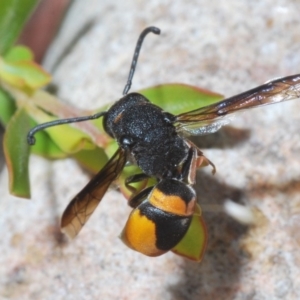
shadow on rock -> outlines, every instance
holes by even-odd
[[[191,300],[196,299],[208,300],[215,299],[231,299],[236,292],[236,288],[239,283],[241,264],[241,258],[247,254],[242,253],[238,245],[238,241],[247,231],[247,227],[236,222],[222,212],[207,212],[204,210],[203,215],[206,222],[209,235],[207,249],[203,261],[199,264],[185,260],[182,261],[183,276],[180,282],[170,288],[172,295],[172,299],[180,300],[185,299]],[[231,186],[221,184],[214,177],[204,174],[200,174],[197,183],[198,194],[200,199],[201,205],[208,203],[213,206],[221,206],[227,198],[240,202],[243,196],[242,191]]]
[[[231,148],[236,146],[248,140],[250,136],[251,131],[247,129],[236,128],[231,126],[224,126],[218,131],[212,134],[205,135],[201,136],[191,137],[190,139],[201,149],[215,148],[222,149]]]
[[[216,178],[209,174],[203,172],[199,172],[195,188],[198,196],[200,206],[203,208],[203,215],[207,226],[208,234],[208,243],[206,253],[203,260],[200,264],[186,260],[182,260],[183,275],[180,282],[169,288],[172,294],[172,299],[179,300],[187,299],[191,300],[198,299],[206,300],[217,299],[227,300],[232,299],[236,292],[239,281],[243,258],[247,254],[242,252],[238,245],[239,239],[248,232],[248,227],[241,224],[232,219],[222,211],[222,206],[227,198],[242,204],[244,197],[243,191],[235,187],[221,183]],[[193,140],[200,149],[207,148],[231,148],[248,140],[251,131],[227,126],[212,135],[197,137]]]

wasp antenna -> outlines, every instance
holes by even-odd
[[[136,45],[129,73],[127,82],[125,86],[123,91],[123,95],[126,95],[130,89],[131,88],[132,80],[134,74],[138,59],[141,47],[144,39],[147,34],[151,32],[155,34],[159,35],[161,31],[160,30],[159,28],[152,26],[144,29],[140,35]]]
[[[44,123],[42,124],[40,124],[32,128],[29,132],[27,136],[27,143],[30,145],[34,145],[36,140],[35,139],[34,134],[35,136],[35,133],[46,128],[55,126],[60,125],[74,123],[90,120],[97,119],[103,116],[106,112],[101,112],[96,114],[88,116],[78,117],[62,119]]]

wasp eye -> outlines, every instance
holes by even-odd
[[[129,147],[132,146],[134,142],[132,138],[127,136],[124,136],[120,138],[120,143],[123,147],[127,148],[125,147]]]

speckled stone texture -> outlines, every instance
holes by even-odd
[[[125,247],[118,238],[130,210],[122,196],[116,191],[110,190],[88,223],[77,238],[71,243],[62,243],[59,233],[59,219],[63,210],[71,198],[89,181],[89,176],[71,159],[52,162],[33,156],[30,162],[32,193],[31,202],[8,195],[8,176],[5,166],[1,165],[0,184],[1,194],[0,299],[162,299],[167,300],[256,299],[300,299],[300,100],[292,102],[248,111],[235,117],[232,122],[217,133],[197,140],[206,155],[217,167],[217,174],[213,177],[208,169],[198,173],[197,190],[209,231],[208,249],[203,261],[199,264],[185,260],[171,253],[158,258],[147,258]],[[161,83],[182,82],[210,89],[228,96],[245,91],[275,77],[300,73],[300,2],[295,0],[261,1],[236,0],[230,1],[203,0],[177,1],[120,1],[76,0],[72,6],[55,41],[49,51],[44,66],[53,73],[59,97],[67,102],[82,108],[96,108],[120,98],[126,80],[133,49],[138,35],[145,26],[156,25],[162,29],[161,36],[149,35],[143,47],[132,90],[136,90]],[[249,227],[241,225],[222,212],[222,205],[227,198],[254,207],[256,223]]]

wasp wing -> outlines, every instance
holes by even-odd
[[[202,135],[214,132],[218,130],[222,126],[230,122],[223,116],[242,110],[274,103],[278,103],[297,98],[300,98],[300,74],[290,76],[277,79],[268,82],[262,85],[232,97],[223,100],[217,103],[204,107],[185,113],[176,116],[175,123],[178,132],[182,131],[194,135]]]
[[[126,156],[124,150],[119,148],[113,156],[104,167],[74,198],[69,204],[65,210],[62,217],[61,224],[61,231],[65,233],[69,238],[74,238],[79,232],[96,208],[110,185],[118,176],[124,167],[126,160]]]

